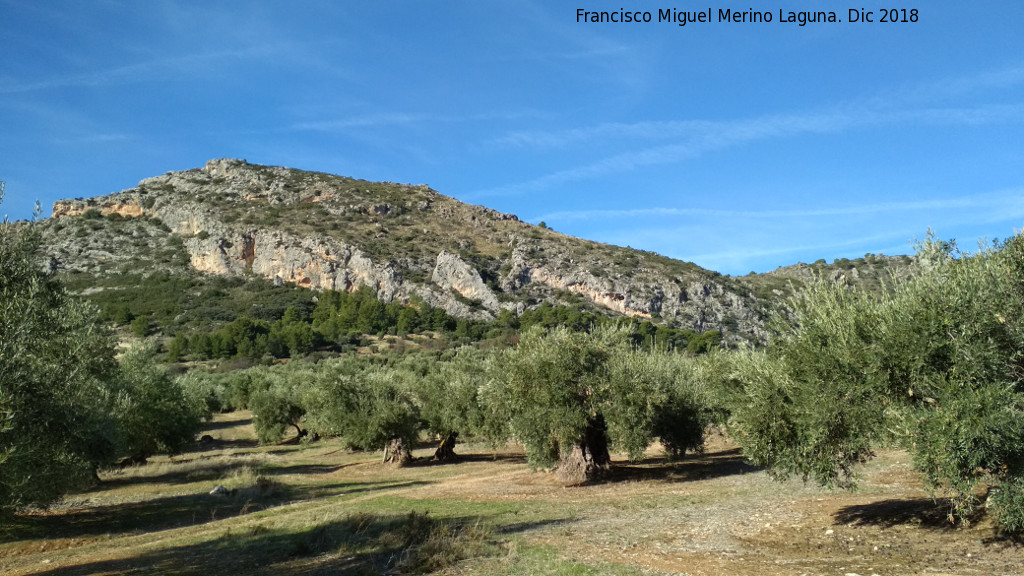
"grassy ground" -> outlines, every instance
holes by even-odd
[[[564,489],[551,474],[530,472],[520,451],[511,448],[494,453],[482,447],[461,446],[462,461],[456,464],[430,464],[428,447],[417,452],[419,462],[401,470],[380,464],[379,455],[350,453],[334,442],[266,447],[256,445],[248,413],[220,415],[207,432],[216,439],[185,455],[107,474],[96,490],[71,496],[50,510],[24,513],[4,529],[0,543],[0,574],[415,574],[732,574],[766,576],[776,574],[1024,574],[1024,549],[994,535],[990,520],[983,518],[969,528],[953,528],[945,519],[947,509],[924,493],[903,452],[883,452],[865,469],[860,492],[829,492],[797,482],[778,483],[746,464],[724,437],[711,438],[706,454],[670,464],[655,454],[640,464],[618,466],[611,481],[591,486]],[[226,487],[228,495],[208,494],[216,484]]]

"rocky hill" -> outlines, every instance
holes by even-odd
[[[146,179],[133,188],[102,197],[57,201],[51,218],[42,224],[52,265],[68,273],[98,278],[159,273],[175,275],[206,274],[261,278],[316,289],[352,290],[366,285],[384,302],[406,302],[415,296],[456,316],[489,320],[505,309],[517,313],[546,301],[652,320],[672,327],[722,331],[727,339],[765,340],[765,320],[792,288],[810,278],[812,266],[785,268],[771,274],[733,278],[652,253],[578,239],[520,221],[516,216],[462,203],[424,186],[369,182],[328,174],[249,164],[242,160],[218,159],[201,168]],[[818,273],[846,276],[852,282],[877,281],[890,260],[818,266]]]

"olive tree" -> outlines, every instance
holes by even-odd
[[[492,361],[493,354],[468,347],[460,350],[452,360],[434,362],[428,367],[414,389],[420,408],[421,416],[429,430],[440,437],[441,441],[433,457],[439,461],[452,461],[458,458],[454,448],[459,438],[467,436],[487,440],[494,444],[505,441],[508,437],[507,420],[491,417],[480,398],[480,388],[487,380],[487,364]]]
[[[308,431],[302,428],[301,424],[306,412],[302,401],[303,387],[308,381],[308,370],[296,370],[289,367],[253,368],[249,372],[254,372],[251,382],[256,383],[250,391],[249,406],[253,414],[253,422],[259,441],[266,444],[279,442],[288,428],[295,428],[296,439],[302,439],[308,435]]]
[[[488,384],[481,392],[494,418],[506,418],[512,435],[525,445],[529,462],[536,467],[558,467],[559,474],[567,483],[576,484],[601,476],[611,465],[609,448],[615,446],[627,451],[631,458],[639,458],[655,438],[662,436],[670,450],[678,453],[703,445],[704,422],[708,419],[700,398],[689,390],[685,377],[677,376],[674,363],[666,352],[640,352],[631,348],[624,330],[605,329],[589,334],[557,328],[548,333],[539,328],[532,328],[523,334],[518,346],[502,353],[493,366]]]
[[[112,380],[110,386],[115,396],[116,417],[121,430],[120,452],[136,463],[141,463],[156,453],[179,454],[193,443],[207,410],[202,398],[189,396],[179,381],[170,377],[165,369],[155,363],[156,348],[151,344],[139,346],[129,351],[119,361],[120,372],[119,378]]]
[[[151,351],[142,350],[127,354],[122,362],[115,361],[115,339],[110,329],[101,322],[98,309],[69,295],[42,257],[37,223],[0,223],[0,511],[9,512],[23,505],[46,505],[64,493],[98,480],[97,471],[122,456],[147,455],[157,451],[178,452],[193,440],[201,410],[192,411],[193,404],[166,374],[153,366]]]
[[[43,267],[39,247],[39,235],[32,224],[0,223],[0,417],[0,507],[7,510],[26,504],[47,504],[62,493],[91,480],[97,467],[110,463],[116,456],[119,439],[112,408],[114,399],[105,383],[117,375],[112,333],[100,324],[97,310],[70,297],[49,270]]]
[[[416,377],[407,371],[375,366],[359,366],[345,360],[333,363],[322,361],[315,382],[304,388],[302,404],[307,410],[306,421],[309,428],[321,436],[340,436],[354,448],[366,450],[384,450],[384,461],[402,465],[412,461],[411,451],[422,429],[419,409],[411,390],[411,383]]]
[[[1010,532],[1024,529],[1024,373],[1021,353],[1024,338],[1024,238],[1016,237],[1000,248],[983,247],[975,254],[957,253],[954,245],[929,239],[919,247],[917,271],[880,296],[821,281],[813,284],[793,302],[793,315],[779,322],[779,335],[768,353],[747,354],[736,365],[732,377],[743,382],[745,391],[731,407],[730,423],[747,456],[783,477],[794,474],[826,484],[852,486],[855,465],[871,457],[873,448],[881,443],[900,443],[912,453],[915,465],[935,490],[946,490],[952,497],[951,517],[964,519],[978,506],[977,489],[987,486],[993,491],[992,504],[1001,525]]]

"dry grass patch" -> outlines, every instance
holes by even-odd
[[[458,464],[430,463],[431,446],[413,452],[419,459],[406,469],[381,465],[378,454],[351,453],[336,441],[272,447],[255,446],[246,414],[220,415],[210,430],[223,445],[201,445],[188,454],[110,473],[98,489],[70,497],[50,510],[27,512],[16,517],[0,543],[0,573],[9,574],[385,574],[731,574],[765,576],[780,574],[1019,574],[1022,550],[1011,542],[996,539],[988,519],[968,528],[954,528],[942,522],[942,502],[932,503],[901,451],[884,451],[864,469],[860,492],[832,492],[795,481],[780,484],[746,463],[727,439],[715,437],[705,453],[670,463],[654,450],[643,463],[629,464],[620,460],[610,482],[565,489],[552,474],[530,472],[518,446],[507,446],[496,452],[485,446],[460,444]],[[219,497],[207,493],[218,483],[229,492]]]

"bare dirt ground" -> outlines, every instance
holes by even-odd
[[[578,488],[562,488],[552,476],[533,473],[519,466],[451,479],[440,486],[408,490],[407,495],[503,501],[540,500],[571,510],[572,522],[545,527],[527,535],[528,541],[553,546],[582,563],[598,561],[635,566],[656,573],[709,575],[898,574],[1024,574],[1024,547],[996,536],[992,521],[983,517],[971,527],[953,526],[947,518],[948,507],[943,500],[933,501],[908,463],[910,458],[902,451],[883,451],[864,468],[857,492],[827,490],[795,480],[779,483],[745,462],[729,439],[716,435],[710,438],[706,451],[673,465],[655,457],[639,464],[621,463],[610,482]]]
[[[462,462],[450,465],[428,463],[429,447],[415,453],[423,459],[401,470],[380,464],[379,455],[351,454],[332,442],[279,447],[259,447],[252,442],[251,428],[242,416],[227,416],[213,432],[218,443],[168,461],[157,461],[137,469],[110,473],[98,490],[73,496],[50,510],[23,514],[0,540],[0,574],[192,574],[245,573],[206,563],[197,552],[224,550],[214,544],[233,534],[259,535],[277,526],[301,526],[357,510],[429,510],[432,515],[473,516],[493,524],[504,543],[499,554],[457,562],[442,569],[444,574],[582,574],[795,575],[1024,575],[1024,547],[996,535],[991,519],[982,516],[970,527],[950,525],[947,504],[930,499],[902,451],[883,451],[863,469],[857,492],[830,491],[797,481],[777,482],[747,463],[726,437],[712,435],[704,454],[669,463],[652,450],[648,459],[635,465],[620,461],[609,481],[583,487],[563,488],[553,474],[531,471],[515,446],[493,453],[479,446],[461,446]],[[349,573],[338,560],[342,555],[328,550],[297,560],[290,558],[253,567],[252,573],[308,574]],[[561,563],[549,572],[517,558],[530,550],[546,550]],[[253,496],[213,502],[207,491],[217,482]],[[282,496],[261,494],[253,470],[273,479]]]

